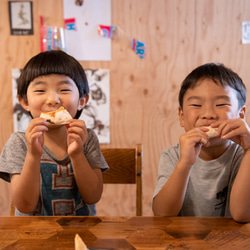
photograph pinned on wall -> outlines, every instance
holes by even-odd
[[[86,69],[85,72],[87,76],[90,91],[89,94],[89,100],[82,113],[79,119],[83,119],[85,122],[87,127],[93,129],[96,133],[98,137],[100,143],[110,143],[110,74],[109,70],[105,69]]]
[[[30,1],[24,1],[20,2],[14,1],[9,1],[9,16],[11,32],[11,35],[32,35],[34,34],[33,29],[33,3]]]
[[[109,70],[103,69],[98,69],[94,70],[90,69],[85,70],[89,85],[90,92],[89,93],[89,100],[82,113],[79,119],[81,119],[85,121],[87,127],[92,129],[95,131],[100,143],[110,143],[110,81]],[[19,104],[17,97],[17,83],[21,73],[21,69],[12,69],[12,89],[13,105],[13,109],[14,131],[17,132],[17,131],[24,132],[28,126],[31,120],[29,113]]]
[[[12,69],[12,91],[13,109],[13,115],[14,131],[17,132],[17,131],[24,132],[28,126],[31,120],[31,118],[28,112],[19,104],[17,96],[17,83],[21,73],[21,70],[19,69]]]

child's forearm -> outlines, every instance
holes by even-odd
[[[153,201],[153,209],[154,215],[159,216],[177,216],[179,213],[182,207],[186,191],[188,181],[190,173],[190,168],[187,168],[180,163],[178,163],[175,168],[175,169],[165,185],[164,186],[156,196]]]
[[[21,174],[19,175],[14,175],[11,180],[11,190],[14,203],[18,210],[23,213],[29,213],[33,212],[36,207],[39,198],[40,188],[40,158],[35,157],[27,153],[26,157]]]
[[[250,190],[250,150],[246,150],[236,177],[231,191],[230,200],[230,211],[232,216],[236,221],[243,222],[249,222],[250,220],[250,194],[249,196]]]
[[[101,197],[103,189],[103,187],[102,174],[100,169],[92,169],[83,153],[81,153],[71,157],[72,167],[73,165],[74,174],[77,185],[82,197],[87,204],[93,204],[97,202],[98,202]]]

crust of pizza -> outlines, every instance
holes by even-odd
[[[88,249],[86,245],[78,234],[76,234],[75,237],[75,250],[88,250]]]
[[[72,119],[71,115],[69,113],[64,107],[60,107],[58,110],[50,112],[42,112],[39,116],[45,119],[52,124],[61,125],[65,124],[69,124],[71,119]]]
[[[209,138],[213,138],[219,136],[217,134],[218,128],[213,128],[211,126],[205,127],[210,130],[206,132],[205,132],[208,136]]]

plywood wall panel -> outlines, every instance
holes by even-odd
[[[179,126],[178,115],[178,93],[180,85],[185,76],[195,67],[206,62],[221,62],[238,72],[250,90],[249,60],[250,54],[250,45],[241,45],[241,21],[250,21],[250,0],[146,0],[112,0],[112,24],[121,28],[125,32],[122,40],[112,42],[112,60],[108,62],[88,61],[80,62],[84,68],[103,68],[110,69],[110,89],[111,101],[110,114],[111,144],[101,147],[130,147],[138,143],[143,143],[143,215],[152,215],[151,202],[157,176],[157,169],[161,151],[166,148],[178,142],[179,135],[184,131]],[[11,69],[15,67],[23,67],[25,63],[30,57],[39,52],[39,16],[43,15],[45,24],[51,26],[63,26],[63,0],[34,0],[34,23],[35,35],[22,37],[10,36],[8,21],[8,0],[0,0],[0,86],[2,91],[0,101],[0,119],[6,121],[0,123],[0,150],[12,132],[11,83]],[[103,197],[97,206],[99,215],[135,215],[133,188],[123,185],[116,187],[109,185],[105,187]],[[146,57],[143,61],[131,50],[128,41],[133,37],[146,43]],[[247,119],[250,123],[250,118],[248,114]],[[250,105],[248,97],[247,104]]]

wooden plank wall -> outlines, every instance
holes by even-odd
[[[111,144],[103,146],[122,147],[130,147],[138,143],[143,143],[143,215],[151,215],[151,201],[157,176],[157,171],[161,150],[178,142],[178,137],[184,131],[179,126],[177,111],[178,104],[177,98],[180,85],[185,76],[198,65],[209,62],[222,62],[227,66],[238,72],[246,84],[248,89],[250,88],[249,62],[250,54],[250,45],[242,45],[241,40],[241,27],[242,21],[250,21],[250,0],[244,0],[125,0],[112,0],[112,25],[121,27],[128,37],[134,37],[147,44],[146,60],[142,60],[133,52],[127,44],[114,40],[112,44],[112,61],[106,62],[81,62],[84,68],[105,68],[110,69],[111,75],[110,89],[111,93]],[[63,26],[63,7],[62,0],[34,0],[34,24],[35,34],[31,36],[10,36],[8,13],[8,0],[0,0],[0,7],[0,96],[0,151],[13,131],[11,88],[11,68],[22,68],[29,58],[39,52],[39,15],[43,16],[47,26]],[[133,188],[122,185],[118,187],[110,186],[105,186],[103,197],[98,206],[98,215],[135,215]],[[4,214],[3,204],[8,204],[9,192],[5,191],[5,195],[0,200],[0,212]],[[1,180],[1,196],[6,184]],[[250,118],[248,114],[246,119],[250,122]],[[246,103],[249,107],[249,97]]]

